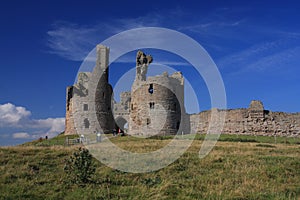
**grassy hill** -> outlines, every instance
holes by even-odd
[[[209,155],[203,159],[198,159],[198,152],[202,143],[203,136],[198,136],[189,149],[181,158],[164,169],[154,172],[142,174],[134,174],[121,172],[107,167],[94,159],[96,167],[96,172],[91,183],[84,185],[73,184],[69,182],[63,169],[68,158],[78,149],[80,145],[64,146],[65,136],[61,135],[49,140],[37,141],[14,147],[6,147],[0,148],[0,199],[300,199],[300,147],[297,139],[277,138],[276,145],[271,137],[253,137],[222,136],[217,144]],[[130,149],[134,148],[138,151],[147,147],[162,145],[169,142],[170,138],[137,139],[132,137],[116,137],[112,139],[115,144],[124,149]]]

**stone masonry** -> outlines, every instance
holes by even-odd
[[[293,113],[275,112],[269,111],[264,109],[262,102],[255,100],[253,102],[252,100],[248,109],[234,109],[222,110],[216,109],[220,113],[225,112],[225,122],[222,133],[225,134],[258,135],[275,136],[279,136],[300,137],[300,113]],[[207,111],[204,111],[197,114],[190,115],[190,119],[192,128],[196,130],[197,133],[206,133],[210,122],[211,110]]]
[[[114,127],[114,121],[112,113],[111,99],[112,93],[112,88],[108,81],[108,64],[109,48],[101,45],[97,45],[97,58],[96,65],[92,72],[80,72],[78,75],[76,84],[67,88],[66,117],[66,123],[65,134],[69,135],[72,134],[89,134],[99,132],[107,133],[111,131]]]
[[[136,77],[131,90],[120,94],[120,102],[116,102],[111,98],[113,93],[112,89],[108,79],[109,67],[108,69],[109,48],[102,45],[97,45],[97,60],[93,72],[80,72],[77,77],[77,81],[73,86],[67,87],[66,96],[66,121],[65,134],[92,134],[97,132],[110,133],[115,129],[119,129],[123,130],[129,128],[129,134],[150,136],[154,134],[165,135],[180,133],[198,133],[202,134],[207,133],[212,113],[214,118],[225,114],[225,122],[222,133],[227,134],[260,135],[277,136],[300,137],[300,113],[294,113],[274,112],[264,109],[262,102],[255,100],[251,102],[248,108],[220,110],[222,109],[214,109],[194,114],[186,114],[184,106],[184,79],[180,71],[169,76],[166,72],[161,75],[150,77],[146,77],[147,72],[149,65],[153,60],[152,56],[144,54],[141,50],[137,52],[136,61]]]
[[[183,131],[188,132],[186,124],[190,124],[187,121],[184,105],[183,94],[183,77],[181,73],[177,72],[170,76],[165,73],[161,75],[153,77],[148,77],[147,81],[137,82],[134,83],[131,95],[131,105],[129,129],[129,133],[135,135],[144,135],[151,136],[152,134],[161,135],[168,135]]]
[[[184,106],[184,79],[180,71],[169,76],[166,72],[161,75],[146,78],[148,66],[153,60],[152,56],[144,54],[142,51],[138,51],[136,58],[136,77],[132,86],[131,95],[130,110],[129,133],[133,135],[141,135],[145,136],[160,135],[173,135],[183,131],[188,132],[186,129],[188,123]]]
[[[120,95],[120,102],[115,102],[114,100],[113,113],[115,121],[115,129],[118,130],[119,128],[123,131],[125,131],[125,127],[124,127],[129,121],[130,108],[131,96],[131,92],[122,92]]]

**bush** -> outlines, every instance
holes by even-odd
[[[92,158],[92,156],[87,149],[80,147],[78,152],[74,152],[73,156],[72,157],[71,155],[69,159],[66,159],[66,163],[64,167],[64,170],[67,174],[72,182],[78,184],[84,184],[88,183],[92,181],[92,178],[95,172],[95,167]]]

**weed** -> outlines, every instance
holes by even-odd
[[[88,183],[92,181],[92,176],[94,175],[95,171],[95,167],[93,163],[92,156],[87,149],[80,147],[78,152],[74,152],[73,156],[66,160],[66,164],[65,165],[64,170],[68,175],[70,178],[72,182],[79,184],[84,184]]]

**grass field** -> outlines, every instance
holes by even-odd
[[[126,173],[109,168],[95,160],[96,172],[91,183],[84,185],[71,184],[67,179],[63,169],[65,164],[65,160],[78,150],[79,145],[64,147],[65,136],[61,135],[51,140],[36,141],[15,147],[6,147],[0,148],[0,199],[300,199],[300,150],[299,139],[287,138],[277,138],[275,143],[274,138],[249,136],[222,136],[210,154],[203,159],[199,159],[198,152],[203,141],[203,136],[199,135],[185,154],[179,159],[167,167],[155,172],[140,174]],[[171,140],[167,137],[161,137],[149,139],[141,139],[130,137],[116,137],[111,140],[123,149],[134,149],[138,152],[147,148],[151,149],[162,146]]]

